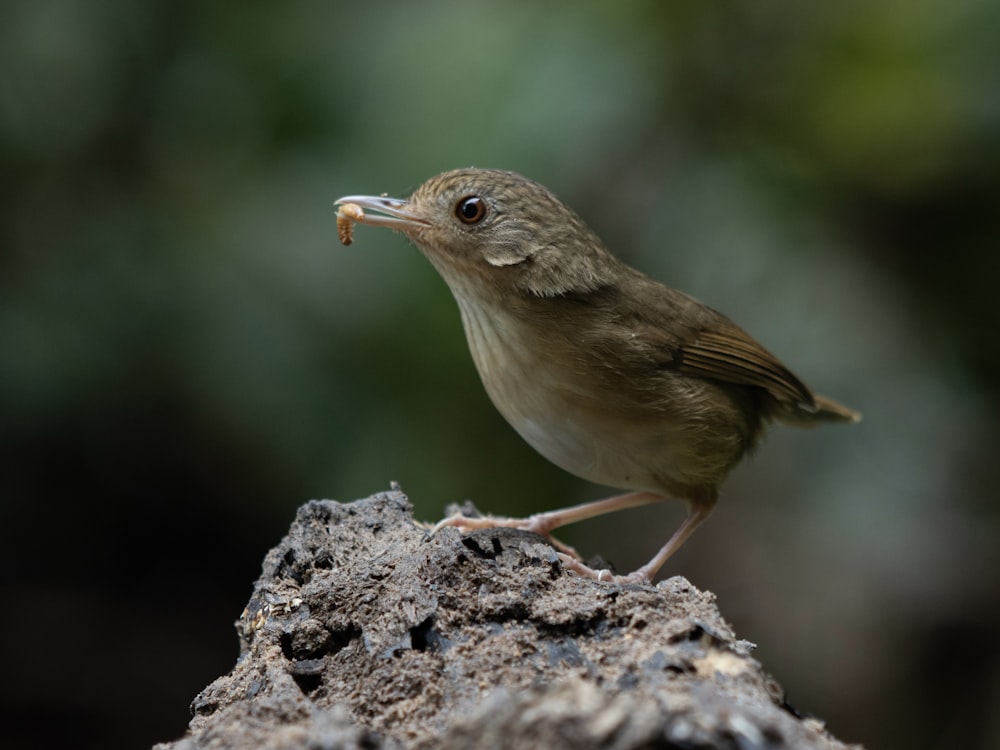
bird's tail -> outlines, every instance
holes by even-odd
[[[861,414],[827,397],[820,395],[814,395],[812,404],[797,404],[784,409],[776,416],[779,420],[785,423],[801,427],[808,427],[826,423],[855,423],[861,421]]]

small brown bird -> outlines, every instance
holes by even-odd
[[[726,317],[689,296],[654,281],[611,255],[593,231],[545,187],[517,174],[498,170],[460,169],[431,178],[406,199],[353,195],[338,200],[341,218],[401,231],[422,251],[448,284],[459,306],[470,351],[489,397],[502,415],[531,446],[562,469],[595,483],[631,491],[626,494],[522,519],[450,517],[437,525],[468,529],[496,526],[524,528],[547,536],[558,526],[673,496],[687,501],[689,512],[684,522],[650,561],[629,575],[619,576],[584,565],[572,549],[553,540],[570,570],[601,580],[648,582],[712,511],[721,481],[759,439],[766,424],[774,420],[797,426],[860,420],[860,414],[813,392],[770,353]]]

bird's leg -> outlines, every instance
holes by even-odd
[[[661,567],[685,542],[702,522],[710,515],[715,503],[715,498],[690,504],[688,516],[665,544],[649,562],[627,575],[616,575],[607,570],[595,570],[576,559],[560,555],[565,568],[580,575],[602,581],[609,581],[617,583],[636,583],[651,582]]]
[[[580,557],[572,548],[552,537],[551,532],[562,526],[628,508],[640,506],[663,500],[664,496],[650,492],[633,492],[605,499],[581,504],[558,510],[539,513],[520,519],[486,517],[472,518],[459,514],[444,519],[437,523],[431,531],[431,535],[445,527],[455,527],[465,530],[500,527],[515,528],[533,532],[545,537],[561,552],[584,568],[591,570],[579,562]]]

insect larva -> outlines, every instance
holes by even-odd
[[[348,218],[338,213],[337,218],[337,222],[338,236],[341,243],[346,246],[350,245],[353,240],[353,222]]]
[[[351,203],[346,203],[339,207],[337,215],[337,222],[338,236],[341,243],[346,246],[351,244],[353,240],[353,222],[364,220],[364,211],[359,205]]]

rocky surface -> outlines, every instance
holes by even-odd
[[[678,576],[654,585],[620,585],[590,581],[564,572],[552,548],[536,535],[508,530],[485,530],[466,535],[448,528],[432,537],[413,520],[407,497],[396,489],[348,504],[315,500],[301,507],[289,534],[267,555],[252,597],[238,624],[242,653],[232,672],[215,680],[194,699],[189,734],[176,742],[157,745],[157,750],[191,750],[203,748],[716,748],[844,748],[816,719],[800,717],[784,703],[781,689],[750,654],[753,645],[738,639],[718,611],[713,597]]]

